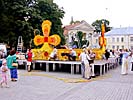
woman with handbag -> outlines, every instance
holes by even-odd
[[[82,53],[81,53],[79,57],[81,61],[81,65],[82,71],[81,69],[83,77],[84,78],[89,80],[90,78],[91,80],[91,68],[88,60],[90,60],[90,58],[88,54],[88,51],[84,48]]]
[[[16,51],[15,50],[11,50],[9,53],[8,57],[7,58],[7,65],[10,70],[10,76],[11,74],[10,78],[11,76],[11,81],[17,81],[18,77],[17,70],[18,65],[16,59],[16,53],[15,55]]]

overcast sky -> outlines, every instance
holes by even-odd
[[[124,27],[133,26],[133,0],[54,0],[54,1],[60,8],[63,7],[65,12],[65,16],[62,21],[64,26],[69,24],[71,20],[71,16],[73,16],[74,21],[79,20],[79,21],[84,20],[88,23],[91,24],[96,20],[99,19],[106,19],[110,21],[110,26],[115,27]]]

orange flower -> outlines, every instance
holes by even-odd
[[[44,40],[44,37],[39,35],[36,35],[34,39],[34,44],[37,46],[42,44]]]

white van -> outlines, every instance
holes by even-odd
[[[7,55],[7,49],[5,44],[0,44],[0,50],[2,50],[3,49],[6,57]]]

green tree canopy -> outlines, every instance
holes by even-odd
[[[78,48],[82,48],[84,44],[85,45],[88,46],[90,44],[86,42],[89,42],[87,40],[83,40],[84,33],[82,31],[78,31],[77,33],[78,43],[77,42]]]
[[[92,26],[94,26],[96,30],[94,31],[99,32],[101,32],[101,24],[104,23],[105,27],[105,31],[107,32],[111,30],[111,27],[109,27],[110,22],[109,21],[105,19],[100,19],[102,20],[97,20],[92,23]]]
[[[18,36],[22,36],[24,41],[24,46],[27,47],[28,47],[31,40],[32,39],[34,38],[34,30],[36,29],[40,30],[40,33],[42,33],[41,30],[41,25],[44,19],[45,20],[49,20],[52,22],[52,26],[50,35],[54,34],[58,34],[60,35],[62,40],[61,43],[62,44],[66,43],[65,42],[65,40],[63,36],[63,32],[61,19],[64,17],[64,13],[65,13],[62,8],[59,8],[57,4],[53,3],[53,0],[11,0],[13,1],[7,0],[0,0],[0,11],[1,9],[0,16],[0,35],[1,33],[0,42],[6,43],[12,47],[13,46],[17,47],[17,42]]]

